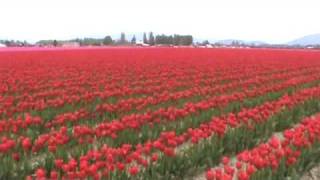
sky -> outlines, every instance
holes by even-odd
[[[271,43],[284,43],[306,35],[320,33],[320,25],[319,21],[320,13],[320,0],[27,0],[0,0],[0,39],[6,39],[27,40],[33,42],[42,39],[64,39],[88,37],[103,37],[106,35],[116,35],[124,32],[129,34],[153,31],[156,34],[171,34],[175,33],[180,34],[190,34],[199,39],[228,39],[259,40]]]

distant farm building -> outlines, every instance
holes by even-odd
[[[150,46],[150,45],[145,43],[141,41],[137,42],[136,41],[136,46]]]

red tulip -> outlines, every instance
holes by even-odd
[[[14,153],[13,152],[12,157],[15,161],[19,161],[20,160],[20,156],[19,153]]]
[[[36,175],[37,179],[45,179],[46,175],[46,171],[44,169],[40,168],[36,170]]]
[[[124,170],[125,166],[123,163],[118,163],[117,166],[118,170],[120,171]]]
[[[24,149],[25,150],[29,150],[31,147],[32,146],[31,141],[29,138],[24,138],[22,141],[22,146]]]
[[[139,168],[135,166],[133,166],[129,169],[129,173],[133,176],[134,176],[139,172]]]
[[[225,165],[227,165],[230,161],[231,160],[227,157],[223,157],[222,159],[222,163]]]
[[[152,161],[154,162],[158,160],[158,154],[154,153],[151,158]]]
[[[249,176],[246,172],[242,171],[238,172],[238,179],[241,180],[249,180]]]
[[[213,171],[212,170],[208,170],[206,173],[206,179],[209,180],[214,180],[215,179],[215,175]]]
[[[53,170],[53,171],[50,172],[50,179],[53,180],[58,179],[58,173],[57,172]]]

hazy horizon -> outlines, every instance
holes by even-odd
[[[320,7],[320,3],[315,0],[299,1],[294,1],[284,0],[280,2],[275,0],[263,1],[244,0],[240,2],[231,0],[223,1],[211,1],[207,0],[199,1],[176,1],[172,2],[168,0],[158,1],[142,0],[136,1],[114,0],[108,1],[90,0],[72,0],[66,1],[58,0],[54,1],[40,0],[21,1],[17,0],[2,0],[0,4],[1,9],[0,14],[1,27],[0,28],[0,39],[8,39],[25,40],[33,42],[44,39],[67,39],[89,37],[102,37],[106,35],[112,35],[114,36],[123,32],[130,34],[148,32],[171,34],[175,33],[182,34],[191,34],[197,39],[235,39],[261,41],[269,43],[284,43],[303,36],[320,33],[320,25],[317,21],[317,17],[320,17],[320,12],[317,7]]]

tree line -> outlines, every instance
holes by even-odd
[[[155,45],[182,45],[186,46],[194,44],[193,43],[193,37],[190,35],[181,35],[177,34],[171,35],[165,35],[163,34],[159,35],[155,35],[151,32],[150,32],[147,37],[147,33],[143,33],[143,37],[142,41],[138,41],[135,35],[133,35],[131,39],[127,39],[125,33],[121,33],[120,38],[121,39],[114,39],[110,36],[106,36],[103,38],[80,38],[68,40],[43,40],[36,42],[38,43],[35,44],[47,46],[46,45],[56,46],[60,46],[67,43],[76,43],[80,45],[81,46],[92,46],[113,45],[129,45],[144,44],[152,46]]]
[[[18,47],[31,46],[31,44],[26,41],[12,40],[0,40],[0,44],[3,44],[7,46],[8,47]]]
[[[193,37],[190,35],[180,35],[176,34],[172,35],[167,35],[163,34],[154,36],[152,32],[150,32],[149,35],[149,40],[147,37],[146,33],[144,33],[143,38],[143,43],[151,45],[158,45],[156,44],[163,45],[192,45],[193,43]]]

